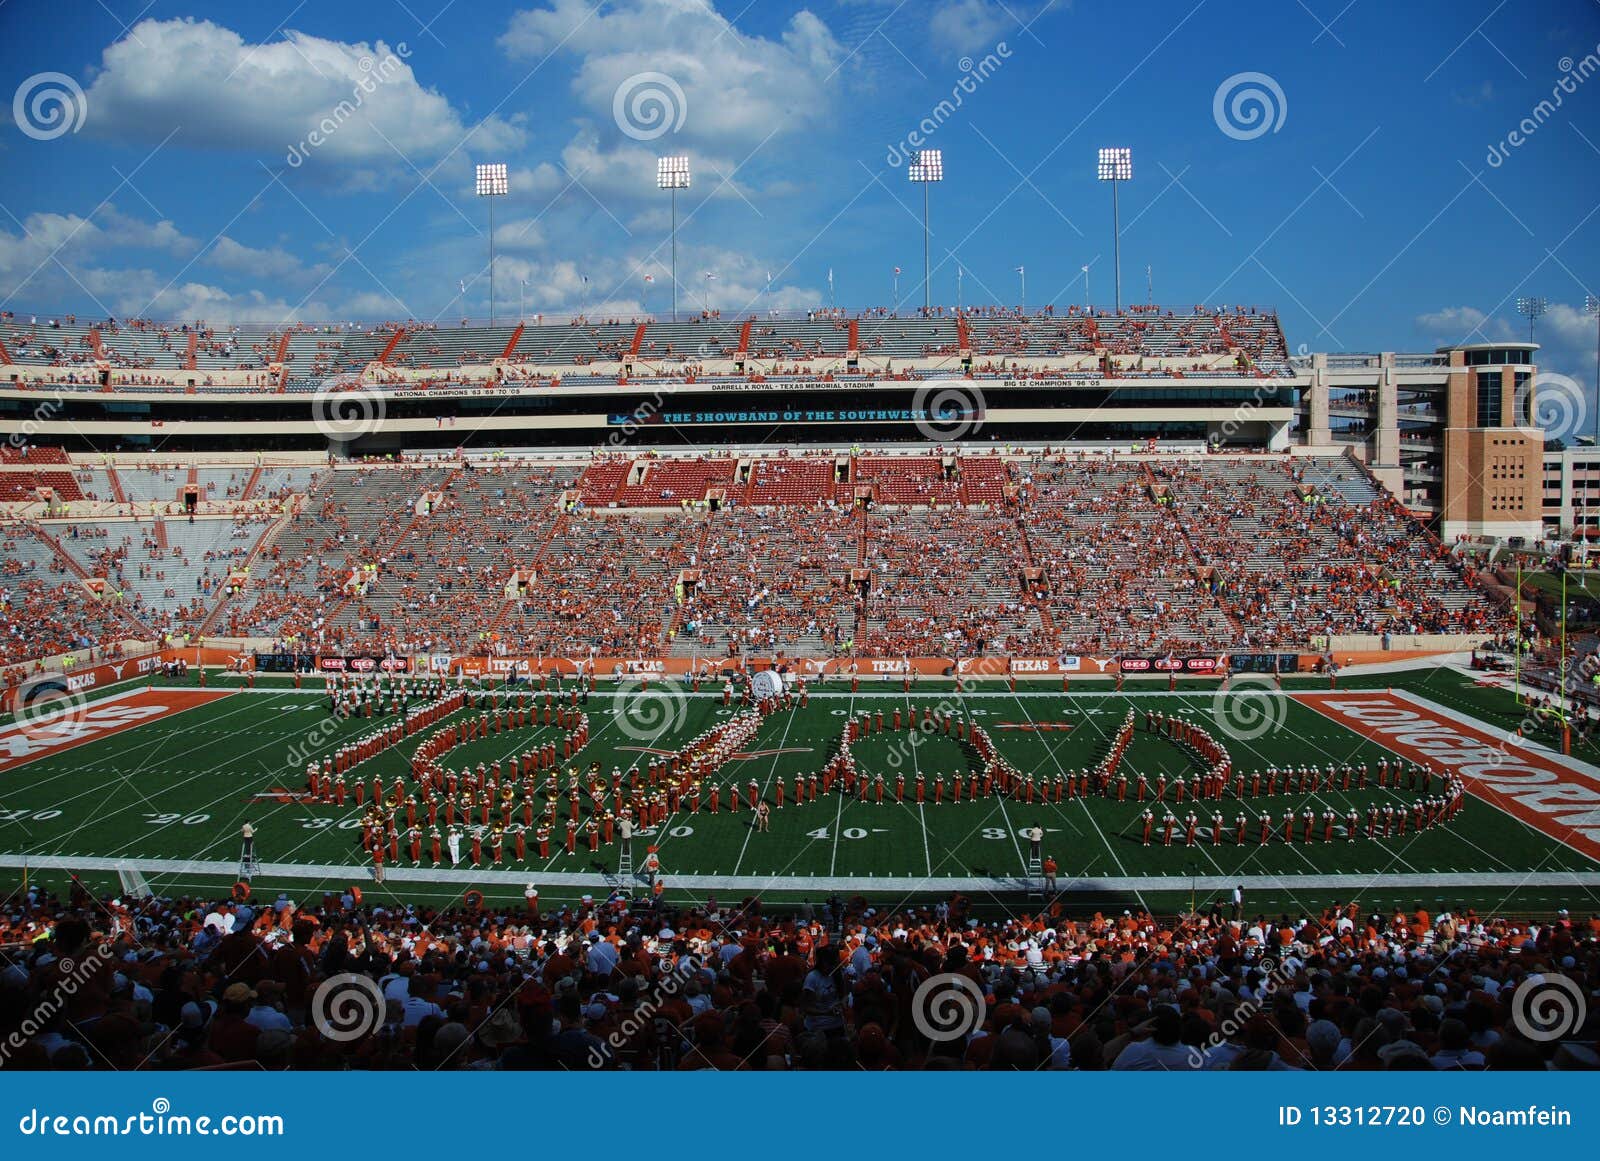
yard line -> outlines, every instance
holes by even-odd
[[[782,757],[781,751],[784,749],[798,709],[792,709],[789,713],[778,747],[779,753],[773,755],[766,780],[760,787],[761,800],[764,800],[775,770]],[[737,874],[751,838],[755,832],[754,819],[754,810],[755,804],[751,804],[751,824],[748,828],[732,873]]]
[[[1080,797],[1075,797],[1098,837],[1104,850],[1111,858],[1121,875],[1127,876],[1128,872],[1114,847],[1103,831],[1086,801]],[[1020,711],[1028,720],[1030,724],[1034,724],[1034,720],[1024,704],[1020,700],[1017,704]],[[1096,733],[1102,737],[1106,736],[1097,723],[1092,723]],[[1052,758],[1056,763],[1058,770],[1062,769],[1058,758],[1052,752]],[[1036,737],[1038,732],[1034,731]]]
[[[916,784],[915,778],[921,776],[920,767],[920,760],[917,753],[920,735],[915,727],[910,727],[907,737],[908,744],[913,760],[914,788]],[[927,874],[932,875],[931,856],[929,852],[929,840],[923,806],[919,801],[918,806],[919,823],[921,827],[927,865]],[[915,714],[909,694],[905,694],[908,727]]]
[[[94,814],[57,839],[58,843],[69,842],[86,827],[92,824],[108,822],[125,813],[129,809],[126,805],[103,814]],[[80,793],[53,803],[42,809],[59,809],[89,796],[103,796],[106,790],[105,784],[97,783]],[[199,779],[216,775],[217,771],[205,770],[174,784],[169,785],[157,791],[157,795],[167,795]],[[301,731],[297,729],[251,749],[238,757],[246,757],[268,747],[286,741]],[[228,793],[199,807],[179,811],[180,816],[188,816],[203,810],[208,811],[217,804],[238,791],[231,789]],[[122,783],[126,783],[144,773],[149,764],[148,759],[131,773],[115,773],[115,778]],[[169,733],[161,740],[167,743],[180,743],[183,738],[196,732],[196,729],[179,729],[174,735],[169,728]],[[135,787],[133,791],[142,804],[153,808],[157,805]],[[82,768],[64,772],[68,774],[81,774]]]
[[[843,790],[841,780],[841,786],[837,793],[836,821],[833,830],[833,845],[830,860],[829,875],[835,874],[839,841],[842,824],[842,811],[845,794]],[[844,720],[841,728],[847,730],[853,718],[854,696],[852,691]]]

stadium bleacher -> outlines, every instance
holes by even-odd
[[[1463,559],[1447,551],[1353,460],[1327,456],[966,455],[876,451],[852,455],[642,456],[367,464],[332,470],[251,464],[61,465],[61,472],[0,471],[8,496],[27,503],[35,476],[63,475],[102,507],[94,518],[56,516],[46,524],[79,571],[109,580],[129,628],[457,653],[720,655],[766,649],[816,656],[1211,652],[1259,648],[1303,648],[1324,635],[1494,633],[1505,625],[1503,607],[1473,583]],[[130,524],[114,497],[135,505],[173,497],[192,480],[225,514]],[[222,590],[229,571],[250,565],[246,592],[233,597]],[[533,573],[526,591],[507,596],[506,583],[518,571]],[[36,462],[60,464],[60,457],[40,450]]]

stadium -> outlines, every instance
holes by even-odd
[[[492,240],[486,318],[343,321],[129,317],[9,293],[0,316],[1,851],[9,1017],[80,966],[86,995],[4,1051],[5,1067],[837,1069],[1594,1068],[1600,949],[1600,682],[1586,486],[1569,464],[1553,509],[1551,466],[1589,406],[1582,387],[1542,365],[1540,342],[1491,330],[1423,350],[1314,351],[1269,304],[1127,302],[1118,261],[1114,302],[945,304],[923,299],[855,307],[771,302],[679,305],[673,201],[671,306],[496,310]],[[663,192],[687,189],[695,157],[649,151]],[[511,192],[504,164],[480,163],[474,177],[490,204]],[[909,154],[922,193],[944,178],[940,149]],[[1114,185],[1133,176],[1127,149],[1102,148],[1100,177]]]

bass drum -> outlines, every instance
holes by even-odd
[[[774,670],[765,670],[755,673],[751,681],[753,697],[758,700],[781,697],[784,690],[784,681],[782,675]]]

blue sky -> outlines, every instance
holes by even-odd
[[[1557,84],[1600,63],[1600,6],[1590,0],[1386,4],[1371,0],[1109,4],[957,0],[781,2],[396,0],[349,3],[172,4],[165,0],[12,0],[0,8],[0,58],[19,88],[0,136],[0,294],[9,310],[209,320],[476,318],[488,315],[486,206],[471,193],[475,162],[506,161],[513,192],[495,205],[500,314],[514,313],[523,280],[528,311],[666,309],[667,197],[653,188],[657,155],[688,154],[695,183],[680,199],[680,305],[697,306],[705,290],[723,311],[825,303],[831,268],[840,305],[888,303],[896,264],[903,302],[921,301],[921,203],[895,156],[924,122],[948,172],[933,194],[934,300],[954,303],[959,261],[964,302],[1017,303],[1023,264],[1029,305],[1082,301],[1084,263],[1096,303],[1112,299],[1111,196],[1093,174],[1098,146],[1131,147],[1135,180],[1121,188],[1124,300],[1144,301],[1148,266],[1157,302],[1266,303],[1281,309],[1291,346],[1315,350],[1416,349],[1527,333],[1513,306],[1518,294],[1548,297],[1545,364],[1593,388],[1595,331],[1581,304],[1600,284],[1600,74]],[[1216,96],[1254,72],[1272,129],[1216,118]],[[48,120],[54,71],[84,94],[65,111],[71,132]],[[1528,117],[1534,130],[1513,146],[1507,138]]]

